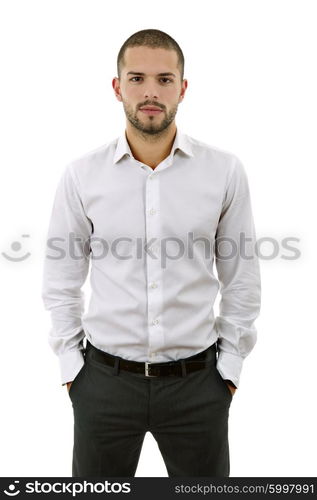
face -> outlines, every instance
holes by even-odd
[[[151,135],[159,134],[173,123],[178,109],[178,105],[183,99],[187,85],[187,80],[180,81],[181,76],[177,64],[178,60],[176,51],[158,48],[140,47],[130,47],[125,51],[124,64],[121,71],[121,79],[114,78],[112,83],[117,99],[122,102],[127,119],[132,127],[143,133]],[[158,108],[156,110],[150,109],[152,107]]]

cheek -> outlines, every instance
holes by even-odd
[[[144,101],[144,97],[142,93],[141,92],[133,91],[130,90],[124,94],[124,99],[126,103],[130,108],[134,108],[134,109]]]
[[[180,94],[180,90],[178,93],[175,89],[166,89],[165,95],[166,101],[169,105],[170,107],[174,107],[178,102]]]
[[[137,110],[136,109],[139,101],[135,98],[135,96],[132,97],[131,95],[127,94],[126,94],[122,96],[123,98],[123,102],[126,108],[127,108],[131,111]]]

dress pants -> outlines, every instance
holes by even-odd
[[[228,477],[230,470],[228,432],[229,408],[233,397],[229,388],[216,368],[217,354],[216,342],[206,350],[206,364],[202,369],[185,375],[148,377],[142,374],[125,371],[105,364],[94,358],[94,352],[98,349],[91,344],[85,351],[85,363],[75,378],[69,391],[74,417],[74,435],[72,469],[72,477],[134,477],[137,467],[146,431],[151,432],[157,443],[169,476],[193,476]]]

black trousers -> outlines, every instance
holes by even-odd
[[[72,477],[134,477],[146,431],[151,432],[157,443],[167,469],[168,476],[197,476],[228,477],[230,470],[228,432],[228,423],[229,409],[232,399],[231,391],[216,368],[217,352],[215,343],[206,350],[208,362],[201,370],[182,376],[168,376],[148,378],[144,375],[116,369],[94,359],[95,346],[90,347],[85,354],[85,363],[71,385],[69,393],[73,408],[74,420],[74,436],[72,470]]]

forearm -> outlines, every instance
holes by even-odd
[[[45,308],[50,311],[52,327],[49,332],[48,341],[50,346],[59,359],[60,364],[62,385],[73,379],[84,363],[82,341],[85,336],[82,326],[82,316],[84,309],[84,295],[81,289],[86,279],[89,268],[89,255],[87,248],[92,230],[90,221],[85,214],[74,176],[70,168],[66,168],[61,178],[56,191],[47,237],[46,255],[44,261],[42,289],[42,297]]]
[[[259,261],[256,252],[256,235],[251,206],[250,196],[247,179],[242,166],[239,162],[229,184],[223,211],[220,219],[216,236],[216,264],[220,287],[221,300],[219,306],[219,315],[216,319],[216,327],[218,335],[218,345],[219,351],[217,367],[222,377],[232,381],[237,388],[244,358],[252,351],[257,339],[257,332],[254,323],[260,312],[261,298],[261,285]]]

